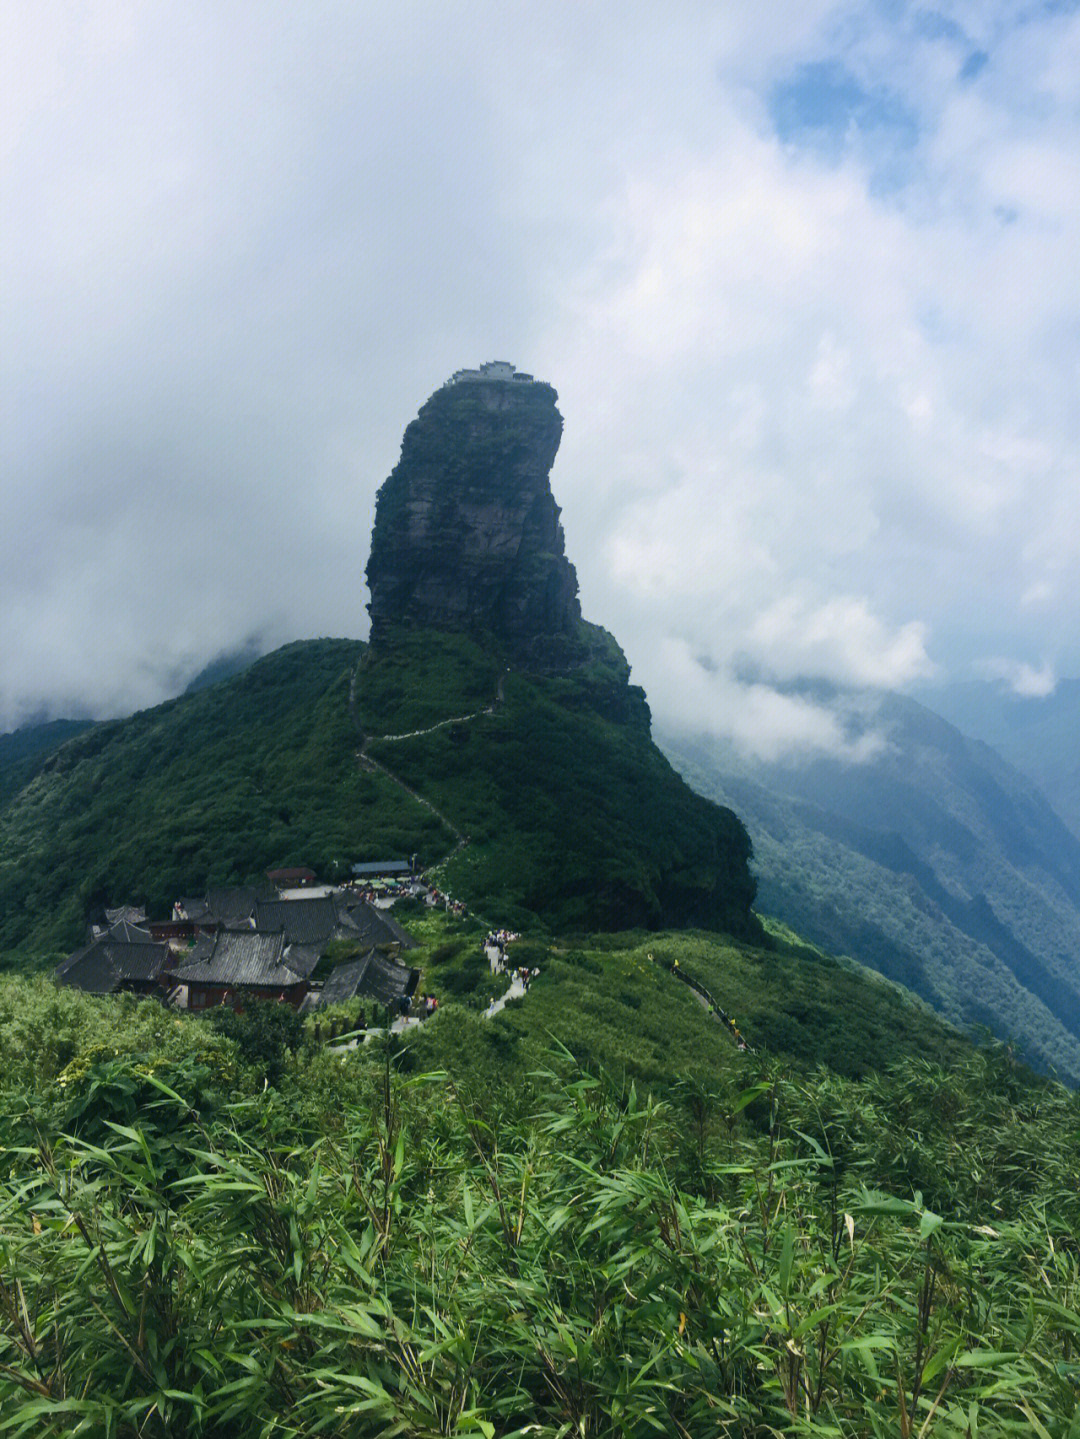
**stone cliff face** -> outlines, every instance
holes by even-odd
[[[572,929],[683,926],[756,934],[749,840],[737,816],[692,793],[651,742],[649,707],[614,636],[583,620],[549,476],[563,430],[554,390],[499,362],[459,373],[428,400],[404,433],[400,460],[379,491],[367,578],[370,590],[371,644],[359,681],[359,703],[380,706],[382,733],[407,737],[392,754],[393,774],[456,818],[471,842],[448,860],[447,882],[469,902],[486,908],[497,895],[501,913]],[[489,709],[447,699],[450,714],[472,714],[476,722],[452,721],[429,730],[391,716],[407,692],[452,693],[461,672],[475,680],[477,666],[500,678]]]
[[[498,378],[471,371],[434,393],[405,431],[400,461],[379,491],[367,577],[370,593],[371,639],[377,647],[395,625],[491,633],[524,658],[573,648],[581,617],[575,569],[565,557],[563,531],[548,479],[563,429],[552,386],[514,376],[512,366],[492,366]]]

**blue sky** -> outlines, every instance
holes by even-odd
[[[901,95],[880,84],[868,87],[838,59],[806,62],[777,82],[770,97],[769,112],[777,137],[786,144],[808,148],[837,163],[855,146],[864,145],[879,153],[914,148],[919,138],[919,119]]]
[[[707,725],[766,751],[843,745],[835,716],[790,693],[796,675],[902,688],[989,673],[1029,691],[1080,672],[1073,582],[1080,556],[1080,23],[1075,5],[766,3],[570,4],[337,3],[13,0],[0,14],[0,240],[7,277],[0,303],[6,525],[0,535],[0,728],[34,711],[115,713],[162,698],[215,652],[258,632],[268,641],[365,630],[363,576],[375,491],[394,463],[404,425],[453,368],[503,356],[555,383],[567,428],[553,478],[587,614],[616,632],[662,721]]]

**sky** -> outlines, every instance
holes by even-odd
[[[1075,579],[1080,559],[1080,19],[1076,3],[760,3],[471,0],[279,4],[272,0],[9,0],[0,10],[0,484],[0,731],[39,715],[119,715],[171,696],[214,655],[247,642],[366,633],[365,567],[377,488],[396,462],[404,426],[454,369],[505,358],[555,385],[566,431],[552,477],[586,615],[617,635],[662,726],[709,729],[762,756],[851,750],[842,713],[802,680],[908,690],[982,677],[1037,697],[1080,669]]]

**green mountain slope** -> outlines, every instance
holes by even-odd
[[[412,1067],[448,1069],[471,1084],[504,1082],[511,1066],[520,1081],[543,1065],[553,1039],[571,1052],[577,1062],[668,1095],[691,1080],[709,1083],[738,1071],[744,1060],[728,1030],[678,975],[702,985],[738,1028],[753,1054],[774,1056],[805,1069],[820,1066],[855,1079],[907,1057],[945,1064],[970,1052],[970,1043],[911,994],[859,965],[847,965],[781,935],[760,946],[700,931],[589,937],[576,946],[559,942],[511,946],[512,956],[541,970],[525,999],[507,1006],[495,1025],[477,1014],[441,1011],[439,1024],[422,1028],[411,1041]],[[463,944],[463,963],[420,956],[426,987],[444,1003],[469,1004],[469,994],[458,975],[469,976],[471,947]],[[488,987],[499,993],[507,984],[480,964],[471,975],[486,1005]]]
[[[85,720],[55,720],[27,726],[0,736],[0,803],[23,788],[34,776],[52,752],[69,739],[91,727],[93,722]]]
[[[1032,1062],[1080,1080],[1080,846],[1034,787],[985,746],[967,739],[938,717],[908,699],[889,697],[880,713],[890,744],[878,757],[859,766],[824,760],[801,766],[740,762],[710,741],[668,740],[667,751],[700,791],[738,808],[753,836],[763,912],[776,914],[812,941],[836,953],[848,953],[918,992],[954,1022],[985,1024],[1002,1037],[1017,1039]]]
[[[702,802],[672,769],[650,738],[648,710],[642,692],[626,684],[626,662],[610,637],[583,625],[594,641],[594,661],[568,675],[547,676],[504,669],[497,649],[456,636],[406,630],[368,657],[358,674],[357,703],[366,735],[398,734],[433,721],[417,709],[417,697],[427,695],[433,657],[453,654],[465,667],[459,690],[441,695],[441,714],[464,715],[480,705],[489,711],[416,737],[368,742],[367,753],[436,804],[470,843],[457,849],[446,869],[452,891],[507,923],[526,924],[538,917],[555,929],[654,927],[667,923],[753,933],[749,848],[744,829],[733,813]]]
[[[1080,679],[1060,680],[1052,694],[1040,697],[1017,696],[988,681],[959,684],[931,694],[926,702],[964,732],[986,742],[1036,784],[1075,835],[1080,836]]]
[[[61,747],[0,811],[0,944],[6,957],[68,949],[78,941],[91,911],[130,899],[166,915],[176,897],[213,884],[258,880],[269,866],[304,863],[328,875],[341,874],[353,860],[415,854],[425,866],[450,858],[445,879],[456,894],[503,923],[590,927],[675,924],[753,932],[748,840],[737,818],[692,793],[650,741],[644,697],[626,684],[625,663],[611,638],[590,631],[594,659],[588,667],[562,678],[508,673],[497,649],[454,635],[411,631],[376,655],[354,641],[328,640],[289,645],[229,680],[120,721],[101,725]]]
[[[167,915],[175,898],[208,885],[260,878],[267,866],[307,862],[325,868],[374,851],[410,852],[409,845],[434,856],[443,842],[439,824],[382,778],[361,772],[355,761],[356,737],[348,712],[349,681],[362,647],[353,641],[318,641],[286,647],[232,680],[122,720],[100,725],[58,750],[32,782],[0,810],[0,944],[4,953],[69,949],[80,939],[88,915],[95,907],[132,900]]]

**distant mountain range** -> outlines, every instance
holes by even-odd
[[[1052,694],[1042,697],[1018,696],[989,681],[955,685],[928,695],[927,703],[965,733],[985,741],[1038,785],[1062,819],[1080,837],[1080,679],[1059,680]]]
[[[890,694],[879,701],[875,721],[887,733],[887,748],[863,764],[821,758],[809,763],[760,763],[738,757],[727,745],[707,737],[661,736],[662,747],[698,791],[733,807],[750,829],[759,881],[758,909],[786,921],[802,935],[834,953],[849,954],[916,991],[956,1023],[986,1025],[1000,1035],[1015,1038],[1032,1063],[1080,1081],[1080,842],[1033,783],[982,741],[969,739],[938,715],[909,699]]]

